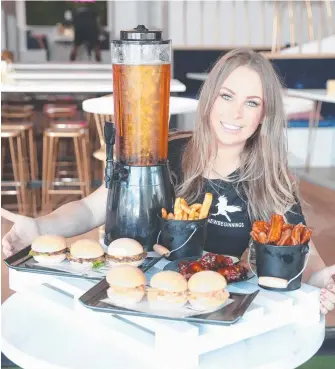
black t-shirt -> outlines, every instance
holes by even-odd
[[[205,251],[235,256],[240,257],[249,245],[251,228],[251,223],[247,209],[246,197],[243,196],[241,188],[236,189],[236,184],[218,179],[212,180],[204,179],[204,185],[201,197],[195,202],[202,202],[204,198],[205,193],[209,192],[213,194],[213,200],[209,215]],[[188,139],[173,140],[169,144],[169,156],[170,168],[172,172],[174,181],[178,184],[182,177],[181,164],[182,155],[186,146]],[[298,200],[290,211],[285,214],[288,223],[293,224],[306,223]]]

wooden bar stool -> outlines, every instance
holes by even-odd
[[[58,127],[45,130],[43,137],[43,153],[42,176],[42,210],[52,210],[51,200],[50,196],[55,194],[68,195],[81,195],[82,198],[89,195],[91,186],[90,166],[88,144],[88,133],[86,129],[79,128],[77,129],[63,129]],[[56,178],[56,173],[60,163],[57,163],[60,142],[65,140],[73,142],[76,170],[78,177],[69,179]],[[65,189],[54,189],[59,186],[65,186]],[[80,189],[73,189],[74,185]]]
[[[22,131],[13,129],[8,130],[1,127],[2,157],[1,175],[3,179],[3,171],[5,160],[6,146],[9,145],[10,163],[12,167],[14,181],[1,181],[1,195],[16,195],[17,199],[18,210],[20,214],[29,214],[30,208],[27,186],[28,178],[28,169],[24,155],[23,141],[22,136]],[[3,189],[3,187],[7,188],[11,187],[15,187],[15,190]]]
[[[94,116],[95,124],[100,147],[98,150],[94,151],[93,156],[97,160],[101,161],[102,165],[102,177],[103,179],[105,174],[106,156],[106,150],[104,136],[104,128],[105,122],[113,122],[114,120],[114,116],[109,114],[99,114],[95,113]]]
[[[1,113],[2,117],[2,129],[7,130],[18,130],[21,134],[21,138],[23,158],[29,164],[28,171],[28,181],[36,182],[38,179],[38,166],[35,133],[35,124],[31,121],[35,116],[34,108],[32,105],[12,106],[6,105]],[[33,216],[37,216],[37,208],[39,205],[39,187],[31,190],[32,198],[31,210]]]
[[[47,126],[49,129],[50,123],[52,120],[55,124],[55,122],[63,120],[71,121],[75,121],[76,120],[78,116],[78,112],[77,107],[75,104],[45,104],[43,108],[43,113],[44,117],[43,122],[43,131]]]

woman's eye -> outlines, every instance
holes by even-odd
[[[247,101],[247,105],[252,107],[256,107],[259,106],[259,103],[258,103],[254,101]]]
[[[223,99],[227,100],[231,100],[232,98],[233,97],[227,94],[223,94],[221,95]]]

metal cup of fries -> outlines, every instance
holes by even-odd
[[[159,243],[168,248],[171,254],[167,259],[171,260],[175,260],[187,257],[201,257],[203,253],[206,240],[207,231],[208,217],[213,198],[212,194],[206,193],[203,203],[188,204],[186,200],[180,197],[176,198],[174,205],[173,211],[169,212],[164,207],[159,215],[160,221],[160,236]]]

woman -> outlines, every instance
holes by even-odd
[[[213,196],[213,203],[209,220],[208,238],[205,250],[245,257],[249,241],[252,222],[257,219],[269,219],[273,213],[283,214],[289,223],[305,222],[297,196],[297,192],[288,171],[285,132],[285,117],[279,81],[269,62],[258,53],[243,49],[233,51],[227,54],[216,63],[202,89],[200,97],[195,129],[192,139],[182,149],[183,153],[172,151],[169,155],[176,181],[177,194],[191,201],[202,201],[205,192],[211,192]],[[49,215],[35,220],[5,212],[4,217],[15,222],[13,229],[3,239],[4,250],[7,255],[31,243],[37,235],[48,233],[58,234],[67,237],[78,235],[104,224],[107,190],[102,187],[85,199],[65,205]],[[335,285],[331,278],[335,271],[335,266],[326,268],[311,242],[311,258],[303,277],[308,283],[322,287],[320,309],[324,314],[333,309],[335,301]]]

